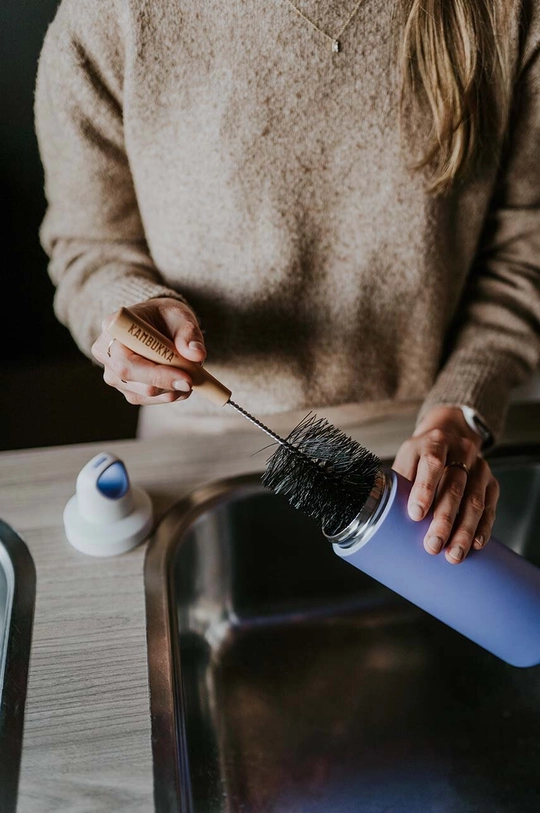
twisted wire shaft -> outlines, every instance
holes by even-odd
[[[316,463],[309,456],[274,432],[232,400],[228,400],[228,404],[249,420],[255,425],[284,447],[294,454],[313,464]]]

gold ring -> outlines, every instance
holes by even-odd
[[[446,464],[445,469],[447,469],[451,467],[455,467],[459,468],[465,472],[467,476],[469,476],[471,471],[469,467],[464,463],[460,461],[451,461]]]
[[[111,354],[110,350],[113,344],[116,340],[116,338],[113,338],[109,343],[106,351],[109,358],[111,358]]]

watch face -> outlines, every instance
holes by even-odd
[[[491,434],[485,423],[481,420],[475,411],[471,408],[466,406],[462,406],[461,409],[469,427],[485,441],[490,440],[491,438]]]
[[[479,417],[475,415],[473,419],[477,432],[485,439],[490,437],[489,431],[486,426],[483,422]]]

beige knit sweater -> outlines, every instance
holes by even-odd
[[[423,409],[441,403],[461,403],[474,407],[496,434],[501,431],[509,390],[538,364],[540,311],[540,14],[535,1],[517,2],[509,31],[514,56],[515,104],[510,123],[509,147],[500,150],[500,160],[442,200],[428,196],[422,176],[408,171],[409,148],[400,147],[393,1],[366,0],[342,37],[342,53],[332,54],[328,41],[298,16],[286,0],[63,0],[45,41],[39,65],[36,99],[37,132],[45,170],[48,208],[41,234],[57,289],[55,311],[85,353],[99,332],[102,317],[119,307],[170,292],[186,298],[200,318],[207,344],[209,369],[233,390],[235,400],[257,415],[349,403],[424,401]],[[299,0],[298,5],[328,32],[338,31],[356,0]],[[172,407],[179,415],[203,409],[203,400],[195,397]]]

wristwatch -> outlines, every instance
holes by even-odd
[[[482,446],[484,449],[488,447],[492,444],[493,440],[492,434],[484,422],[473,408],[463,405],[459,405],[467,424],[483,441]]]

